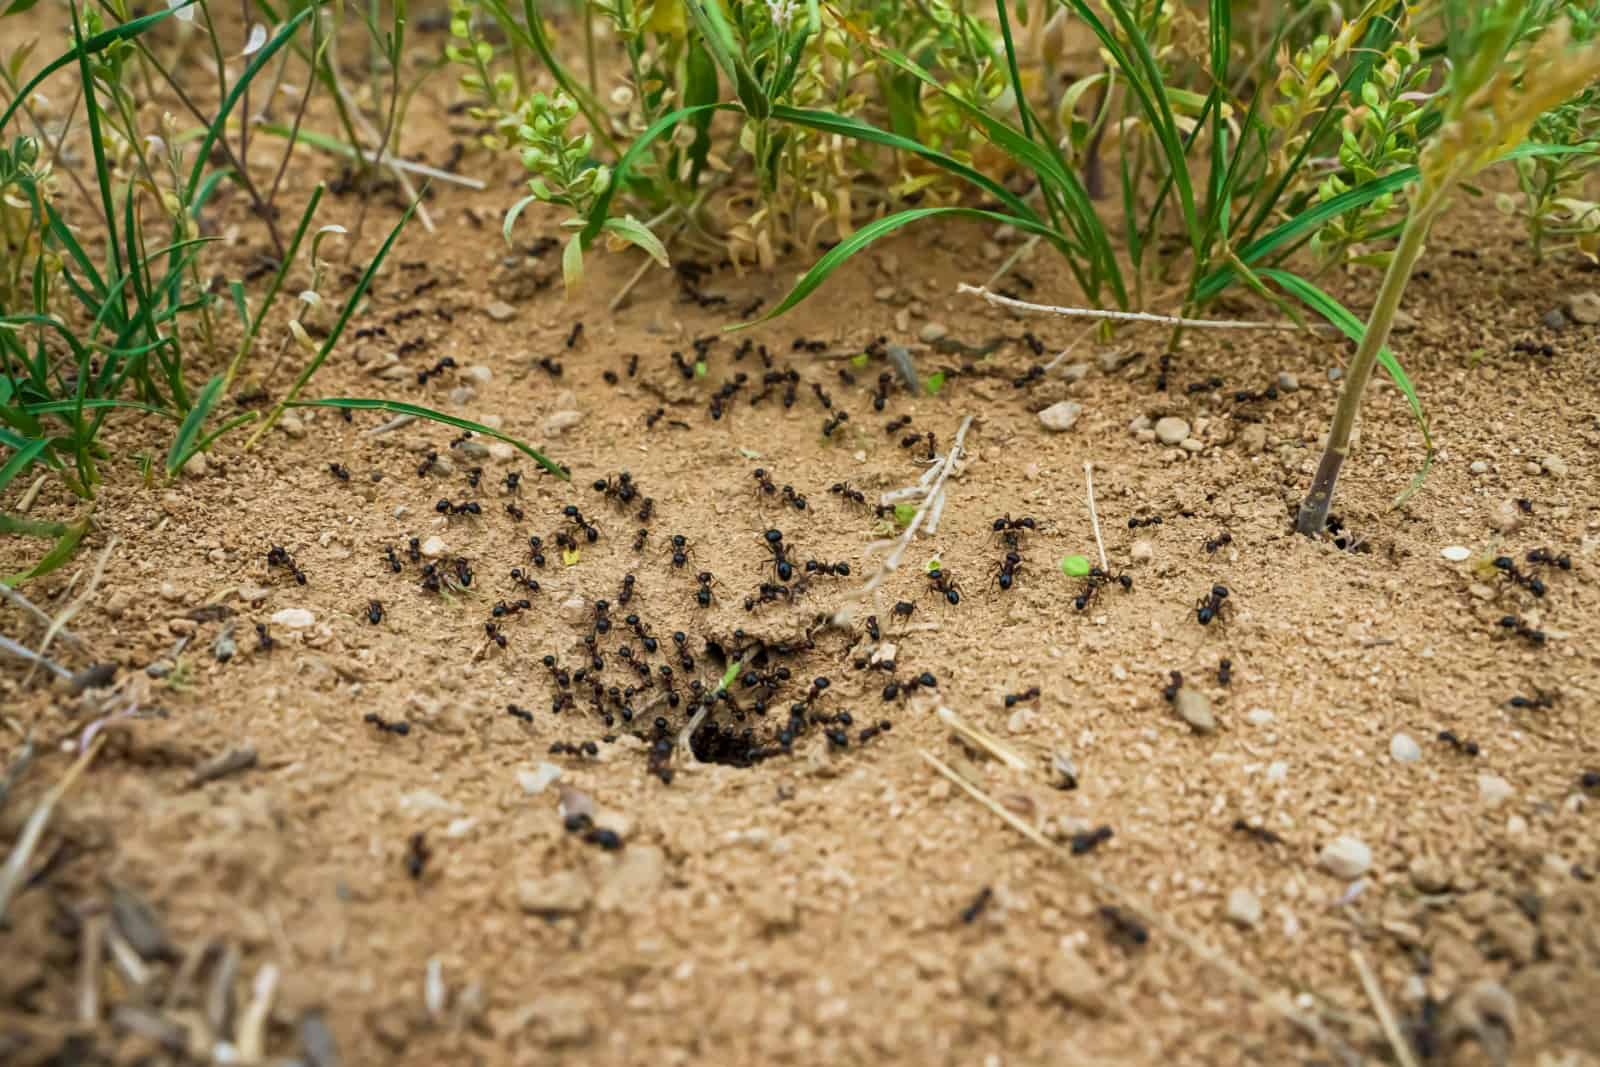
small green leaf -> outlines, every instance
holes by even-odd
[[[942,569],[941,562],[938,557],[933,557],[926,562],[924,568],[926,573],[932,573]]]
[[[908,503],[896,505],[894,509],[895,522],[901,526],[908,526],[916,516],[918,506]]]
[[[39,0],[13,0],[13,2],[0,12],[0,18],[21,14],[26,12],[36,5]]]
[[[575,565],[581,560],[581,549],[573,549],[563,550],[562,560],[564,565],[570,567]]]
[[[707,363],[703,360],[697,360],[693,366],[693,373],[696,378],[703,378],[707,376],[708,370]]]
[[[175,476],[178,471],[196,452],[195,442],[205,421],[221,392],[225,377],[219,373],[211,378],[201,391],[194,404],[181,424],[169,450],[166,462],[167,477]]]
[[[661,267],[670,269],[671,264],[665,247],[656,235],[642,223],[631,216],[606,219],[602,225],[604,231],[611,233],[643,250]]]
[[[947,377],[943,371],[937,371],[930,375],[926,382],[926,391],[929,396],[937,395],[944,385]]]
[[[870,361],[869,355],[863,352],[852,357],[849,361],[852,366],[858,368],[865,368]]]
[[[1069,577],[1085,577],[1089,574],[1091,567],[1089,560],[1083,555],[1070,555],[1062,558],[1060,564],[1062,572]]]
[[[562,262],[564,284],[569,291],[573,290],[581,283],[583,270],[583,250],[580,237],[576,235],[569,240],[563,253]]]
[[[0,584],[14,587],[23,582],[50,573],[68,562],[75,553],[79,543],[90,527],[91,520],[87,515],[79,520],[66,526],[49,552],[32,567],[24,571],[0,579]],[[22,528],[15,531],[33,536],[28,529]],[[32,520],[18,520],[25,526]],[[5,524],[0,524],[0,532],[5,532]],[[59,524],[46,524],[53,528]]]

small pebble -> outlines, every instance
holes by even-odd
[[[516,309],[506,302],[496,300],[486,306],[485,313],[493,322],[505,322],[515,317]]]
[[[1487,518],[1488,525],[1500,533],[1510,534],[1522,526],[1522,514],[1513,500],[1504,500],[1494,507]]]
[[[182,473],[186,476],[192,478],[202,478],[208,473],[208,462],[206,454],[202,452],[197,452],[182,466]]]
[[[1466,560],[1470,557],[1471,553],[1470,549],[1464,546],[1456,545],[1452,545],[1443,548],[1440,553],[1443,558],[1452,562],[1462,562]]]
[[[1280,371],[1277,376],[1277,384],[1280,391],[1287,392],[1294,392],[1298,390],[1300,386],[1297,378],[1293,373],[1286,371]]]
[[[559,871],[541,879],[526,879],[518,883],[517,890],[518,905],[525,912],[538,915],[558,915],[579,913],[586,908],[593,894],[591,886],[584,877],[572,871]]]
[[[233,636],[233,629],[231,625],[224,628],[214,641],[212,647],[212,653],[217,662],[228,662],[237,653],[237,646]]]
[[[505,463],[513,461],[517,455],[517,451],[514,446],[502,441],[495,441],[488,445],[488,453],[491,459],[498,463]]]
[[[1162,444],[1171,446],[1176,445],[1188,438],[1190,431],[1189,423],[1181,418],[1174,416],[1167,416],[1158,420],[1153,427],[1156,437]]]
[[[1408,734],[1401,732],[1394,735],[1391,739],[1389,749],[1391,757],[1398,763],[1410,763],[1418,761],[1422,754],[1421,749],[1417,742]]]
[[[1507,780],[1500,776],[1488,774],[1480,774],[1477,779],[1480,800],[1489,807],[1495,807],[1509,800],[1515,794],[1515,789]]]
[[[945,338],[949,332],[947,327],[942,323],[934,321],[925,324],[919,332],[919,338],[922,342],[931,344]]]
[[[560,610],[563,620],[572,625],[580,625],[587,621],[589,613],[589,605],[582,597],[574,596],[564,601],[561,605]]]
[[[1245,716],[1247,721],[1256,726],[1266,726],[1275,721],[1275,715],[1271,710],[1259,707],[1250,709]]]
[[[1079,362],[1063,366],[1057,373],[1062,380],[1070,383],[1083,380],[1090,373],[1091,364]]]
[[[283,415],[276,424],[280,430],[292,439],[299,439],[305,436],[306,430],[303,422],[299,416],[291,413]]]
[[[1183,450],[1192,453],[1198,453],[1203,450],[1204,446],[1200,440],[1193,437],[1188,437],[1179,442],[1179,447]]]
[[[460,373],[460,379],[464,382],[475,385],[484,385],[489,383],[493,376],[491,368],[484,365],[471,365],[462,369]]]
[[[1560,308],[1552,308],[1541,317],[1541,322],[1543,326],[1552,331],[1560,331],[1566,328],[1568,320]]]
[[[1539,463],[1543,472],[1554,477],[1565,477],[1569,470],[1567,462],[1561,457],[1554,454],[1543,456]]]
[[[1072,428],[1082,411],[1082,405],[1071,400],[1064,400],[1050,406],[1039,412],[1038,417],[1045,428],[1054,432],[1063,432]]]
[[[476,397],[476,391],[472,386],[463,384],[452,388],[447,395],[447,399],[452,406],[464,407],[472,403]]]
[[[1141,414],[1132,419],[1129,424],[1129,431],[1136,434],[1142,431],[1151,429],[1153,423],[1148,415]]]
[[[1337,877],[1348,880],[1358,878],[1370,868],[1372,861],[1370,849],[1360,840],[1351,836],[1340,836],[1323,847],[1318,856],[1318,863],[1323,869]]]
[[[1343,370],[1339,367],[1333,367],[1328,369],[1327,376],[1329,382],[1336,383],[1342,379],[1343,375]]]
[[[420,547],[421,554],[430,559],[437,559],[446,555],[449,550],[447,544],[441,536],[433,535],[423,541]]]
[[[1201,691],[1186,686],[1179,689],[1174,698],[1174,705],[1178,714],[1196,733],[1209,734],[1215,730],[1216,724],[1209,698]]]
[[[1152,561],[1154,553],[1152,543],[1148,540],[1142,539],[1134,542],[1130,548],[1130,558],[1133,563],[1140,564],[1146,564]]]
[[[547,762],[540,762],[532,771],[525,768],[517,770],[517,780],[526,795],[537,795],[545,791],[548,786],[558,780],[561,775],[561,767]]]
[[[1490,468],[1489,462],[1482,460],[1475,460],[1469,466],[1469,471],[1473,474],[1479,475],[1487,473]]]
[[[1576,323],[1590,325],[1600,323],[1600,293],[1592,290],[1570,294],[1567,299],[1566,313]]]
[[[1428,894],[1442,893],[1450,888],[1451,876],[1447,866],[1439,859],[1429,856],[1423,856],[1413,861],[1409,868],[1409,875],[1412,886],[1420,892]]]
[[[1236,888],[1229,893],[1226,906],[1226,915],[1228,920],[1244,928],[1252,928],[1259,923],[1263,915],[1263,908],[1259,898],[1254,892],[1245,888]]]
[[[567,430],[580,424],[584,417],[582,412],[575,410],[559,410],[544,419],[542,426],[544,434],[551,436],[562,434]]]
[[[1112,374],[1138,357],[1139,353],[1135,351],[1113,351],[1102,353],[1097,357],[1097,361],[1102,371],[1107,374]]]
[[[296,630],[308,628],[314,624],[315,618],[312,612],[303,608],[286,608],[274,613],[270,618],[270,622],[274,625]]]
[[[1248,454],[1256,454],[1264,452],[1267,446],[1267,432],[1266,427],[1260,424],[1251,424],[1242,431],[1239,438],[1242,449]]]
[[[1071,790],[1078,788],[1079,777],[1075,763],[1066,749],[1058,749],[1051,755],[1050,772],[1050,782],[1056,789]]]

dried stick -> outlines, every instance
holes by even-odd
[[[53,621],[51,616],[33,603],[19,591],[0,583],[0,598],[15,604],[48,628]],[[62,639],[79,648],[84,647],[84,640],[62,627],[56,632]]]
[[[1084,467],[1087,491],[1087,500],[1093,531],[1097,546],[1102,571],[1109,575],[1110,569],[1102,538],[1095,505],[1092,478],[1092,463],[1085,462]]]
[[[1284,1019],[1337,1052],[1342,1044],[1330,1033],[1317,1017],[1300,1012],[1285,993],[1270,988],[1230,959],[1191,935],[1140,897],[1111,883],[1083,865],[1063,862],[1064,868],[1097,893],[1112,900],[1226,975],[1241,990],[1257,998]],[[1038,830],[1001,805],[986,793],[965,779],[927,750],[919,750],[922,757],[940,773],[1032,842],[1044,849],[1059,861],[1065,861],[1067,855]]]
[[[96,561],[88,584],[82,594],[55,616],[42,639],[38,651],[40,657],[29,670],[24,682],[31,678],[32,672],[42,661],[52,640],[79,611],[86,605],[97,589],[103,577],[107,562],[118,543],[118,538],[113,536],[102,551]]]
[[[3,920],[11,898],[25,880],[25,870],[57,805],[87,767],[101,747],[97,743],[84,752],[68,769],[61,779],[45,796],[30,815],[0,872],[0,920]]]
[[[1027,760],[990,732],[966,721],[948,707],[940,706],[935,715],[962,740],[972,747],[980,750],[1015,770],[1026,772],[1030,768]]]
[[[1189,327],[1225,329],[1289,331],[1302,329],[1300,325],[1290,322],[1265,323],[1234,320],[1205,320],[1159,315],[1141,312],[1128,312],[1089,308],[1077,308],[1033,303],[1002,296],[983,287],[960,282],[957,292],[963,294],[976,294],[992,305],[1002,306],[1017,310],[1031,311],[1067,317],[1084,318]]]
[[[1419,1067],[1413,1049],[1400,1030],[1391,1005],[1385,995],[1369,962],[1359,948],[1352,948],[1350,955],[1365,991],[1377,1015],[1385,1036],[1389,1042],[1401,1067]]]
[[[856,605],[874,593],[886,578],[898,568],[899,564],[935,499],[942,491],[944,483],[953,470],[964,446],[964,438],[973,421],[973,415],[964,418],[930,488],[925,495],[915,515],[880,568],[833,616],[832,624],[842,626],[850,622]]]

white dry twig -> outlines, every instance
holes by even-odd
[[[52,620],[38,648],[39,657],[30,668],[24,682],[31,678],[33,671],[42,663],[47,663],[44,657],[54,637],[64,629],[66,625],[89,601],[96,591],[102,579],[109,559],[118,544],[118,538],[113,536],[97,558],[87,586],[81,594]]]
[[[1381,1027],[1401,1067],[1419,1067],[1415,1054],[1409,1042],[1400,1030],[1391,1005],[1386,997],[1370,964],[1359,948],[1352,948],[1350,955],[1364,989],[1377,1015]]]
[[[0,598],[17,605],[39,622],[48,627],[53,621],[50,615],[33,603],[19,591],[0,582]],[[57,631],[57,635],[75,647],[80,648],[84,647],[84,640],[62,627]]]
[[[96,745],[86,751],[70,766],[61,779],[45,796],[31,813],[0,872],[0,920],[3,920],[11,898],[25,880],[26,868],[47,826],[55,808],[98,752],[100,746]]]
[[[897,569],[903,556],[931,508],[933,501],[941,495],[946,480],[955,468],[964,447],[964,439],[975,417],[968,415],[963,420],[942,463],[933,468],[937,473],[910,523],[880,567],[839,609],[832,618],[833,625],[846,626],[851,620],[856,606],[874,593],[886,578]]]
[[[1077,308],[1033,303],[999,295],[981,286],[959,283],[957,293],[978,295],[993,305],[1066,317],[1083,318],[1201,328],[1288,331],[1298,330],[1303,327],[1291,322],[1264,323],[1235,320],[1208,320],[1158,315],[1142,312],[1129,312],[1089,308]]]
[[[1092,463],[1085,461],[1084,468],[1086,482],[1088,507],[1102,571],[1106,574],[1110,575],[1110,569],[1102,538],[1095,505],[1092,478]]]

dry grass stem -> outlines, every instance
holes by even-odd
[[[40,644],[38,651],[41,660],[55,636],[63,630],[68,622],[90,601],[102,581],[109,558],[119,543],[118,538],[113,535],[96,560],[87,586],[81,594],[53,618]],[[36,661],[23,680],[27,683],[40,661]]]
[[[96,744],[84,751],[40,802],[29,817],[0,872],[0,920],[4,919],[11,898],[24,882],[26,869],[56,807],[97,754],[100,746]]]
[[[1016,770],[1026,772],[1029,768],[1029,762],[1013,748],[989,732],[965,720],[950,708],[942,706],[936,710],[936,716],[964,742]]]
[[[1104,547],[1095,504],[1092,477],[1092,463],[1085,461],[1084,468],[1086,483],[1087,501],[1093,532],[1097,547],[1102,571],[1109,576],[1110,570],[1107,555]]]
[[[1239,990],[1256,998],[1284,1019],[1343,1058],[1344,1044],[1326,1029],[1319,1017],[1297,1010],[1286,993],[1271,988],[1215,949],[1191,935],[1141,897],[1110,882],[1082,864],[1070,862],[1066,853],[1037,829],[1007,809],[927,750],[920,750],[920,756],[941,774],[1033,843],[1044,849],[1070,873],[1095,892],[1111,900],[1228,977]]]
[[[1373,1007],[1383,1031],[1401,1067],[1419,1067],[1414,1051],[1400,1029],[1392,1008],[1380,985],[1371,965],[1359,948],[1352,948],[1350,955],[1364,989]]]
[[[1249,330],[1296,331],[1303,327],[1291,322],[1262,323],[1236,320],[1207,320],[1158,315],[1142,312],[1129,312],[1089,308],[1079,308],[1033,303],[999,295],[984,287],[959,283],[957,293],[978,295],[992,305],[1005,307],[1015,310],[1036,312],[1066,317],[1201,328]]]
[[[832,619],[834,625],[847,625],[852,619],[855,608],[873,594],[886,578],[897,569],[905,553],[929,511],[934,500],[941,495],[945,481],[953,471],[963,451],[965,437],[975,417],[969,415],[964,418],[943,461],[931,470],[937,471],[914,516],[878,570],[841,606]]]
[[[19,607],[44,626],[49,627],[53,621],[51,616],[32,602],[18,590],[0,583],[0,598]],[[57,636],[77,648],[82,648],[85,644],[83,640],[63,627],[57,631]]]

